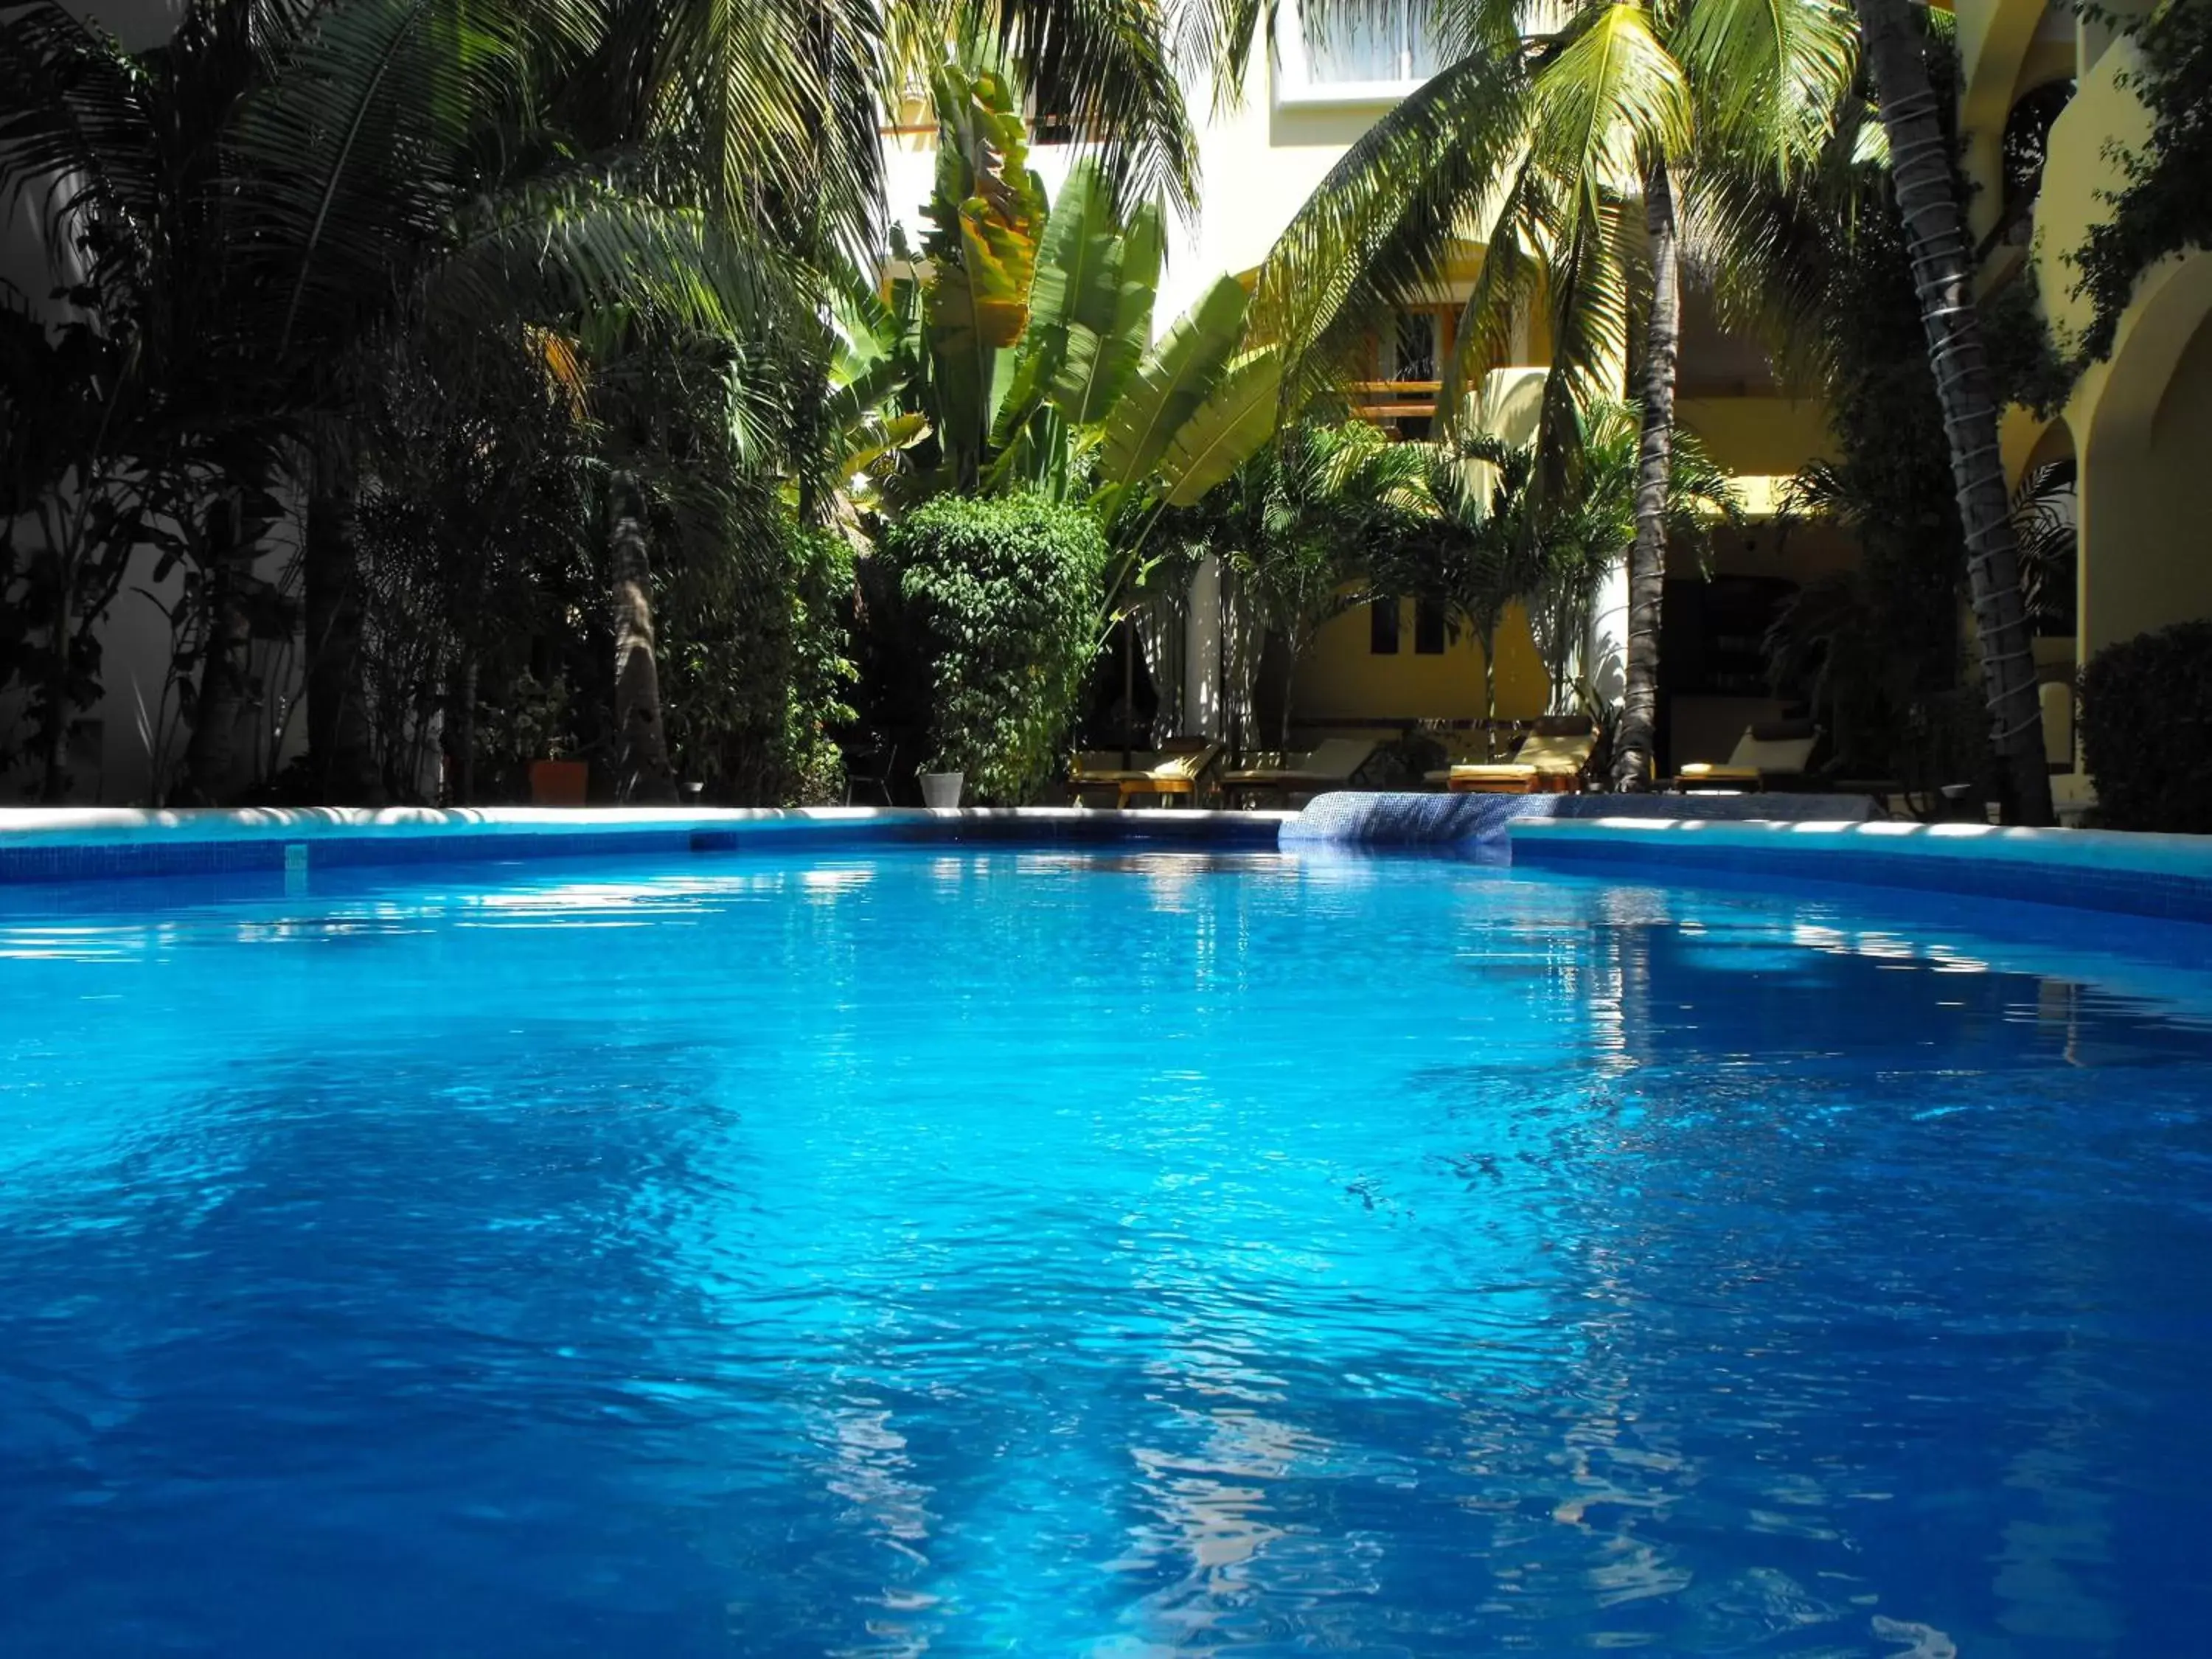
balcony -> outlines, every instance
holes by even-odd
[[[2090,319],[2090,305],[2074,292],[2078,277],[2068,258],[2080,248],[2090,226],[2108,220],[2111,210],[2106,198],[2121,181],[2112,150],[2135,148],[2149,136],[2151,118],[2130,86],[2142,63],[2135,42],[2124,37],[2112,41],[2081,76],[2073,96],[2050,124],[2033,205],[2032,254],[2045,311],[2061,341],[2078,335]]]

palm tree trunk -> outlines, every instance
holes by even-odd
[[[357,479],[346,433],[337,422],[324,422],[315,435],[303,545],[309,772],[319,799],[325,804],[380,805],[382,792],[373,752],[362,680],[362,637],[365,614],[356,531],[355,501]]]
[[[1483,664],[1486,731],[1486,753],[1491,749],[1497,715],[1495,658],[1498,623],[1493,622],[1484,629],[1481,637]]]
[[[1613,762],[1613,783],[1620,791],[1642,791],[1651,786],[1657,708],[1660,614],[1662,602],[1676,375],[1680,342],[1679,245],[1671,180],[1663,161],[1647,172],[1644,193],[1653,289],[1642,375],[1642,422],[1635,513],[1635,533],[1628,561],[1628,622],[1623,701]]]
[[[1976,261],[1954,190],[1952,149],[1941,122],[1920,40],[1906,12],[1907,0],[1856,0],[1893,161],[1893,184],[1912,258],[1914,277],[1950,448],[1954,483],[1966,539],[1967,570],[1992,735],[2014,821],[2033,825],[2054,821],[2032,649],[2019,583],[2018,549],[1998,443],[1996,409],[1972,287]]]
[[[673,776],[667,755],[658,684],[649,558],[641,493],[635,476],[626,472],[615,475],[611,507],[610,556],[615,646],[617,798],[642,804],[667,804],[677,799]]]

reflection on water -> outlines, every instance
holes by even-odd
[[[807,865],[697,859],[657,869],[315,880],[142,915],[11,912],[0,931],[0,1647],[10,1654],[780,1654],[1647,1651],[1914,1656],[2186,1652],[2211,1609],[2191,1542],[2209,1519],[2200,1380],[2212,1348],[2209,1006],[2186,973],[2086,957],[2080,944],[1790,902],[1522,879],[1445,862],[917,852]]]

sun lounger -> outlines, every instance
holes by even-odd
[[[1808,720],[1785,720],[1755,724],[1747,728],[1726,763],[1692,763],[1683,766],[1672,785],[1678,791],[1762,791],[1776,781],[1802,778],[1820,736],[1819,729]]]
[[[1222,775],[1222,788],[1233,798],[1273,794],[1287,799],[1292,793],[1311,794],[1346,785],[1377,748],[1375,739],[1340,738],[1328,739],[1310,751],[1283,756],[1277,763],[1253,765]]]
[[[1418,735],[1437,746],[1441,764],[1421,773],[1425,787],[1440,790],[1446,787],[1452,767],[1494,763],[1501,759],[1498,729],[1494,726],[1486,729],[1467,730],[1420,728]],[[1518,744],[1518,737],[1511,737],[1504,744],[1507,752]]]
[[[1505,793],[1573,793],[1579,790],[1596,746],[1597,736],[1592,722],[1584,715],[1544,716],[1506,763],[1455,765],[1442,778],[1449,792]]]
[[[1175,751],[1134,751],[1128,756],[1131,764],[1123,767],[1121,751],[1091,751],[1078,754],[1070,766],[1070,788],[1079,794],[1087,788],[1115,787],[1117,805],[1126,807],[1132,797],[1150,794],[1166,801],[1193,799],[1206,772],[1222,751],[1219,743],[1208,742],[1194,748]]]

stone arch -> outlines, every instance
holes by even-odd
[[[1998,226],[2003,210],[2003,134],[2014,109],[2023,98],[2075,72],[2071,15],[2041,0],[1990,0],[1990,3],[1960,12],[1959,45],[1966,76],[1960,89],[1960,112],[1965,169],[1976,188],[1967,206],[1971,230],[1978,241]]]
[[[2073,433],[2069,422],[2062,416],[2050,422],[2029,450],[2025,466],[2029,471],[2060,461],[2077,459],[2077,452]]]

